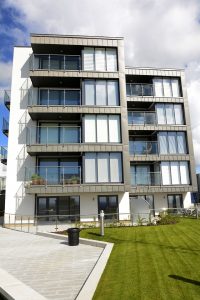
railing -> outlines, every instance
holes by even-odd
[[[143,112],[133,111],[129,111],[128,114],[128,124],[131,125],[153,125],[157,124],[156,112]]]
[[[68,55],[48,54],[33,54],[30,58],[30,70],[67,70],[65,71],[74,70],[80,70],[81,68],[81,56],[79,55]]]
[[[162,181],[161,172],[137,172],[131,171],[131,186],[158,186],[162,185]]]
[[[34,88],[30,88],[28,92],[28,105],[31,106],[35,105],[42,106],[63,106],[80,105],[81,103],[81,93],[80,89],[41,89],[39,90]]]
[[[71,166],[73,167],[65,166],[51,166],[45,167],[41,166],[37,166],[34,168],[26,168],[25,171],[25,181],[31,186],[40,185],[44,186],[53,185],[67,185],[80,184],[81,182],[81,167],[77,166]]]
[[[129,144],[129,153],[132,155],[157,155],[159,151],[158,150],[158,142],[154,141],[131,141],[130,139]]]
[[[47,145],[58,144],[81,143],[81,127],[79,126],[40,126],[36,127],[27,127],[27,145],[33,145],[37,144],[41,145],[43,144]]]
[[[45,214],[43,215],[37,215],[33,216],[27,215],[21,215],[5,213],[4,216],[4,227],[7,228],[19,231],[34,233],[41,232],[49,232],[66,231],[69,227],[90,228],[100,228],[100,215],[98,214],[82,215],[78,214],[74,215],[66,214],[56,214],[54,209]],[[134,211],[127,213],[105,213],[104,220],[104,225],[106,228],[113,227],[126,227],[146,225],[154,225],[159,224],[159,220],[164,216],[168,214],[178,217],[184,217],[192,219],[198,218],[200,212],[200,208],[199,206],[188,208],[169,208],[165,207],[163,208],[151,209],[147,203],[147,207],[142,211]]]
[[[135,97],[140,96],[138,97],[153,96],[155,95],[154,91],[154,87],[153,84],[145,84],[137,83],[139,84],[131,83],[127,83],[126,86],[126,92],[127,96],[131,96]]]
[[[5,146],[1,146],[1,160],[6,160],[7,158],[7,147]]]
[[[5,90],[4,93],[4,103],[6,107],[9,107],[10,105],[10,97],[11,91],[9,90]]]

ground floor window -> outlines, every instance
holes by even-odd
[[[38,216],[44,216],[48,218],[50,217],[48,216],[54,216],[58,215],[59,216],[65,216],[69,218],[74,218],[74,216],[78,216],[79,219],[80,211],[80,197],[78,196],[71,196],[51,197],[42,197],[38,196],[37,198],[36,205],[36,212]]]
[[[114,195],[107,196],[103,195],[102,196],[98,196],[98,215],[102,209],[106,215],[105,214],[105,219],[109,219],[114,217],[118,218],[117,213],[118,215],[118,197]]]
[[[169,195],[167,196],[168,202],[168,208],[183,208],[183,199],[181,194],[172,194],[174,195]]]

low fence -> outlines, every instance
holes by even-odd
[[[96,228],[100,227],[100,214],[84,215],[47,215],[33,216],[9,214],[4,214],[4,222],[3,226],[6,228],[32,233],[43,232],[54,232],[63,231],[71,227],[88,228]],[[115,227],[138,226],[143,225],[154,224],[158,221],[161,214],[168,214],[177,216],[181,217],[185,217],[198,218],[200,215],[200,206],[195,206],[197,207],[186,209],[178,209],[174,208],[168,209],[165,208],[157,210],[153,209],[141,212],[123,213],[114,213],[104,214],[104,227]]]

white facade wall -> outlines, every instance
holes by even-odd
[[[25,116],[27,107],[27,95],[26,91],[22,91],[22,87],[24,87],[29,75],[29,57],[32,51],[29,47],[24,47],[20,48],[16,47],[14,50],[11,92],[11,101],[10,114],[9,129],[7,169],[6,192],[5,215],[5,222],[7,213],[11,214],[34,215],[34,195],[25,195],[24,188],[25,167],[34,167],[35,163],[35,159],[27,154],[25,150],[26,140],[26,131],[24,123],[26,120],[31,124],[35,124],[30,119],[29,115]]]

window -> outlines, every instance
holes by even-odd
[[[166,78],[154,78],[153,80],[155,97],[179,97],[182,95],[180,94],[179,79],[177,78],[170,78],[164,77]]]
[[[121,141],[120,119],[120,115],[89,115],[89,114],[84,116],[84,139],[85,143],[116,143],[120,143]]]
[[[112,106],[119,106],[119,94],[118,81],[116,80],[84,80],[83,84],[84,90],[84,103],[85,105]]]
[[[160,154],[185,154],[187,153],[187,149],[186,142],[185,132],[159,132],[158,137],[159,140]]]
[[[41,88],[43,89],[39,89],[39,92],[38,105],[63,105],[80,105],[80,90],[78,89],[74,89],[70,90],[66,89],[47,89]]]
[[[122,181],[122,166],[121,153],[103,153],[99,152],[101,153],[85,153],[84,164],[84,171],[85,179],[84,179],[86,183],[99,183],[106,182],[121,183]]]
[[[150,166],[148,165],[132,165],[131,168],[131,184],[132,186],[139,185],[149,185],[151,184],[150,171]]]
[[[83,54],[83,70],[88,71],[103,71],[116,72],[117,70],[117,52],[115,48],[100,48],[84,47]]]
[[[103,196],[98,196],[98,214],[100,214],[100,211],[103,210],[105,214],[105,219],[113,219],[113,217],[119,218],[117,217],[118,211],[118,197],[113,195],[107,196],[101,195]],[[111,214],[110,216],[108,215]]]
[[[169,195],[167,196],[168,202],[168,208],[183,208],[183,202],[182,195],[176,194],[178,195]]]
[[[158,124],[170,124],[170,125],[174,124],[178,125],[182,125],[184,124],[183,109],[181,104],[156,104],[157,120]]]
[[[164,185],[169,185],[190,184],[188,162],[186,161],[176,162],[178,161],[173,161],[169,162],[161,162],[162,183]]]

